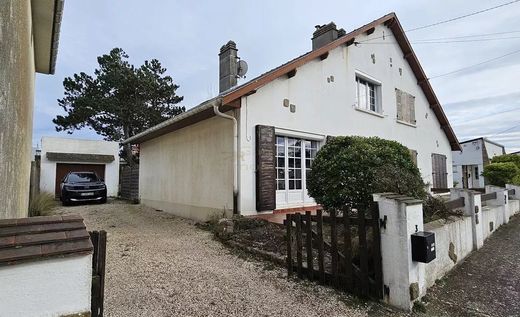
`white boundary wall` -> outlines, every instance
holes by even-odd
[[[506,185],[507,189],[490,186],[486,187],[486,193],[497,192],[497,198],[486,202],[487,206],[482,208],[480,192],[452,188],[451,199],[464,197],[465,203],[463,217],[451,217],[446,220],[437,220],[423,225],[422,203],[410,198],[394,194],[374,194],[374,201],[378,202],[381,222],[386,220],[386,228],[381,228],[381,247],[384,285],[390,290],[383,300],[391,305],[406,310],[410,310],[414,302],[426,294],[426,289],[434,285],[436,280],[441,278],[462,261],[473,251],[482,247],[485,241],[497,229],[502,225],[508,223],[510,217],[520,212],[520,186]],[[421,263],[412,261],[411,234],[422,230],[435,233],[435,242],[436,258],[429,263]],[[416,289],[418,297],[412,298],[412,288]],[[515,189],[515,194],[508,194],[508,189]]]
[[[86,313],[90,312],[91,299],[92,255],[86,255],[57,258],[0,267],[0,317],[27,317],[46,316],[50,317]]]

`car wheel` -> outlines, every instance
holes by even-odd
[[[105,195],[100,201],[101,204],[103,204],[107,202],[107,198]]]
[[[62,200],[62,205],[65,206],[69,206],[71,203],[69,200],[65,199]]]

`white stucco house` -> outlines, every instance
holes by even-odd
[[[119,143],[100,140],[91,140],[51,137],[42,137],[41,144],[40,183],[40,192],[54,193],[56,198],[60,198],[60,184],[62,179],[70,172],[93,171],[104,180],[107,187],[107,196],[117,196],[119,181]]]
[[[490,163],[491,159],[496,156],[505,154],[505,149],[503,145],[491,141],[486,138],[483,137],[461,142],[462,151],[455,151],[452,153],[453,163],[453,175],[454,187],[461,188],[484,188],[486,184],[483,176],[481,175],[484,169],[484,166]]]
[[[375,136],[398,141],[411,149],[424,179],[431,187],[445,188],[451,186],[453,177],[451,162],[452,151],[460,150],[460,145],[428,80],[395,14],[391,13],[349,33],[331,23],[317,27],[312,39],[312,50],[237,87],[237,78],[240,73],[236,44],[230,41],[220,49],[220,94],[181,114],[126,140],[125,143],[140,144],[139,196],[142,203],[189,218],[205,219],[214,211],[231,211],[245,215],[285,210],[294,210],[317,205],[306,191],[306,175],[318,150],[326,141],[328,136],[350,135]],[[363,45],[373,39],[386,45]]]

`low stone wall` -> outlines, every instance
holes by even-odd
[[[496,195],[486,195],[484,198],[486,206],[482,207],[482,193],[463,189],[452,189],[450,193],[452,199],[463,199],[464,203],[461,209],[464,214],[460,217],[453,217],[423,224],[422,202],[412,198],[390,193],[374,194],[374,199],[379,205],[379,219],[382,225],[381,232],[381,243],[383,271],[383,279],[385,290],[384,301],[393,306],[406,310],[410,310],[415,302],[425,295],[428,288],[445,275],[472,252],[482,247],[485,241],[496,229],[509,222],[509,218],[520,212],[520,186],[507,185],[507,189],[491,186],[486,186],[486,193],[496,193]],[[426,234],[421,231],[434,234],[435,241],[430,241],[426,246],[429,253],[435,251],[435,259],[427,260],[418,256],[415,261],[412,252],[411,236],[416,233],[420,237]],[[416,252],[421,253],[423,249],[418,248]]]
[[[436,259],[426,265],[426,270],[425,274],[426,280],[426,287],[430,287],[435,284],[435,281],[443,276],[447,273],[458,263],[463,260],[466,256],[470,254],[473,249],[472,226],[471,217],[466,216],[464,217],[454,217],[447,220],[438,220],[425,224],[424,230],[435,233]]]

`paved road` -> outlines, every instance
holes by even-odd
[[[511,219],[509,223],[498,230],[486,241],[484,247],[470,255],[466,260],[438,284],[428,291],[430,301],[427,305],[427,315],[434,316],[520,316],[520,216],[517,215]]]

